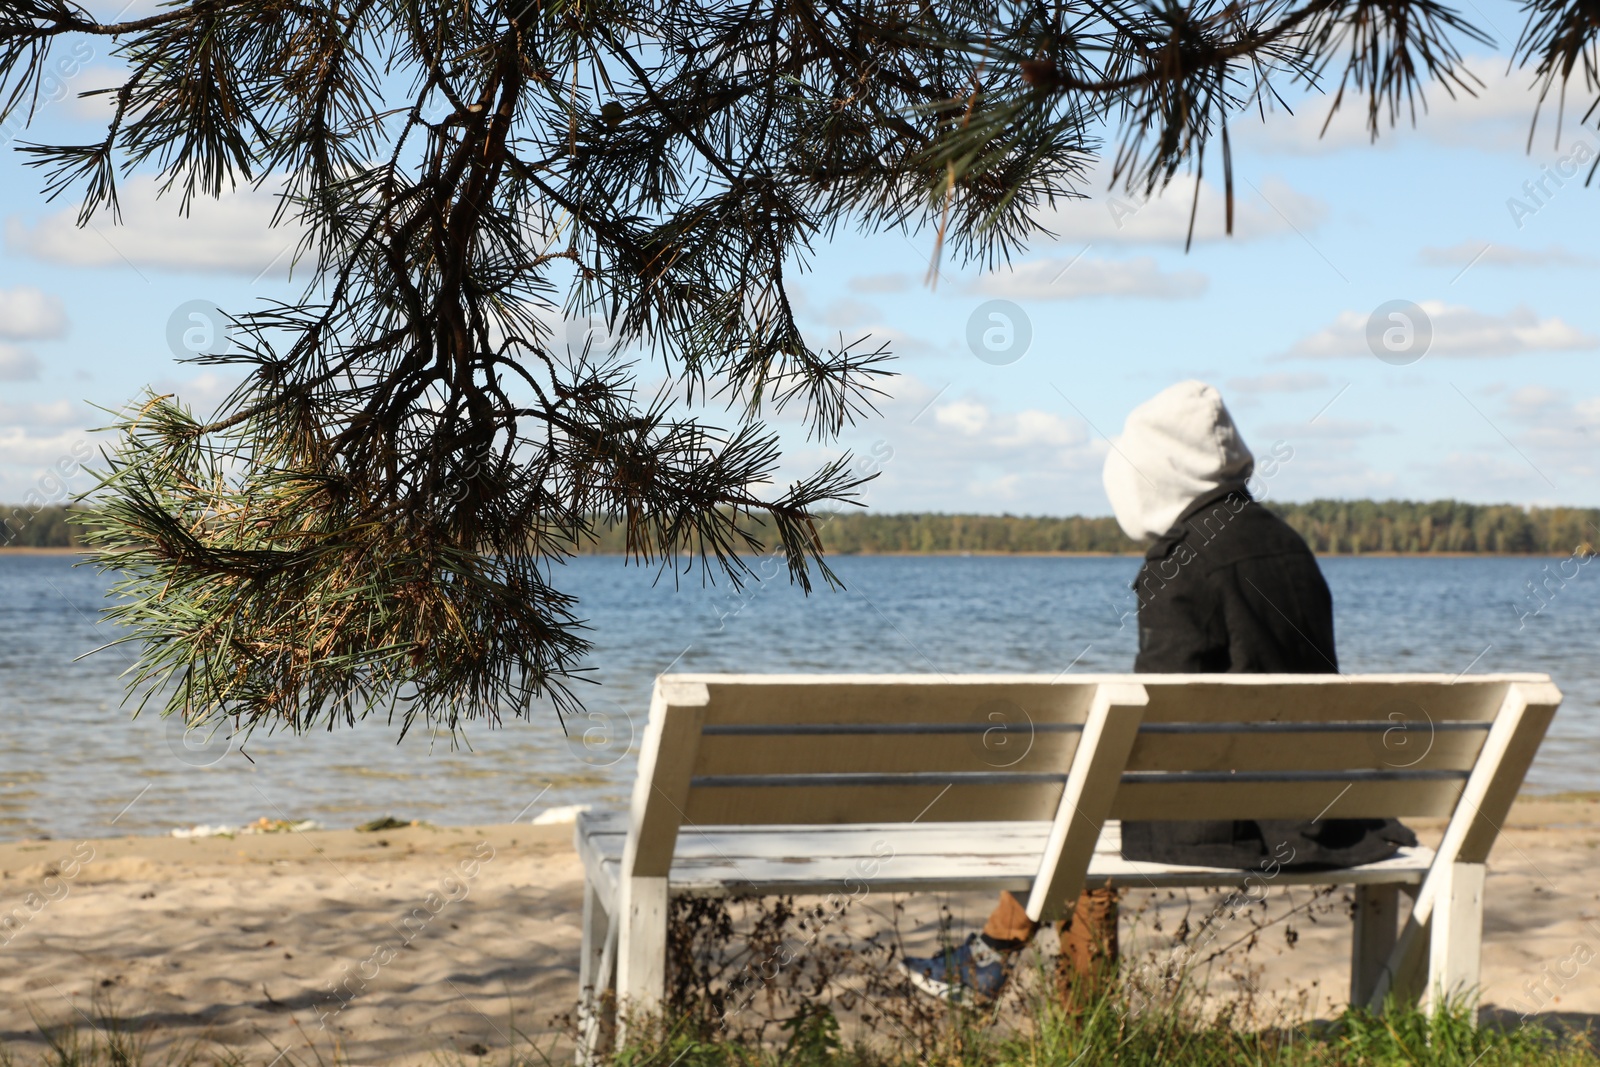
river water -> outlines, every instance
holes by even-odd
[[[780,577],[738,593],[627,566],[617,557],[584,557],[567,564],[557,584],[580,597],[582,613],[594,628],[593,687],[586,687],[587,717],[572,724],[571,741],[548,708],[496,730],[468,729],[463,739],[417,733],[396,745],[397,729],[382,721],[299,737],[257,735],[240,751],[224,739],[190,736],[151,713],[133,719],[121,700],[128,652],[114,648],[83,657],[115,635],[97,616],[105,602],[106,578],[66,556],[0,555],[0,839],[158,833],[199,824],[241,825],[266,816],[345,828],[385,814],[443,824],[497,823],[565,804],[623,802],[634,770],[631,741],[644,720],[652,679],[662,670],[765,672],[1113,672],[1129,670],[1137,640],[1128,585],[1138,565],[1134,558],[844,557],[833,562],[849,588],[804,597]],[[1321,561],[1335,598],[1340,667],[1345,673],[1547,671],[1567,696],[1526,787],[1539,792],[1600,789],[1600,569],[1568,560],[1564,572],[1578,575],[1539,600],[1527,600],[1527,584],[1563,570],[1557,559],[1481,558],[1332,558]]]

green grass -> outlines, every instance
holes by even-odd
[[[1557,1034],[1535,1025],[1516,1027],[1472,1026],[1465,1010],[1445,1010],[1431,1016],[1414,1010],[1392,1010],[1380,1018],[1360,1011],[1326,1022],[1281,1029],[1251,1030],[1230,1026],[1226,1011],[1206,1022],[1180,1009],[1128,1013],[1114,997],[1101,1000],[1073,1016],[1049,1001],[1038,998],[1000,1019],[975,1011],[949,1013],[942,1026],[897,1040],[847,1044],[837,1019],[826,1007],[811,1008],[783,1023],[779,1040],[762,1045],[717,1034],[702,1012],[634,1023],[634,1039],[605,1056],[604,1067],[1090,1067],[1106,1063],[1126,1067],[1490,1067],[1600,1067],[1600,1060],[1583,1034]],[[0,1045],[0,1067],[266,1067],[231,1050],[187,1041],[152,1053],[147,1038],[102,1009],[92,1026],[43,1028],[44,1047],[26,1054]],[[544,1040],[526,1039],[521,1047],[495,1050],[476,1060],[441,1052],[433,1060],[444,1067],[566,1067],[571,1053]],[[339,1050],[307,1046],[283,1051],[278,1067],[349,1067]],[[419,1035],[419,1052],[431,1047],[430,1035]]]
[[[966,1021],[928,1041],[846,1046],[833,1015],[824,1009],[788,1021],[783,1044],[762,1048],[689,1033],[686,1027],[657,1026],[652,1036],[623,1047],[608,1058],[609,1067],[1069,1067],[1109,1064],[1132,1067],[1381,1067],[1408,1065],[1445,1067],[1595,1067],[1600,1061],[1583,1035],[1558,1035],[1534,1025],[1508,1029],[1471,1025],[1467,1011],[1444,1011],[1434,1015],[1400,1009],[1381,1017],[1353,1012],[1335,1021],[1281,1030],[1248,1031],[1230,1027],[1224,1019],[1200,1023],[1175,1012],[1129,1016],[1111,1003],[1099,1003],[1077,1018],[1046,1005],[1018,1031],[1004,1033]]]

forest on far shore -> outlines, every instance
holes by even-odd
[[[1304,503],[1265,502],[1301,534],[1318,554],[1398,553],[1411,554],[1479,553],[1566,556],[1600,543],[1600,509],[1469,504],[1450,500],[1430,502],[1318,500]],[[1061,553],[1134,553],[1142,551],[1109,517],[1064,517],[852,511],[820,515],[817,526],[827,551],[834,554]],[[0,505],[0,547],[71,548],[81,545],[81,530],[67,520],[67,508],[52,505],[36,509]],[[621,554],[627,547],[623,529],[605,526],[594,543],[578,546],[581,554]]]

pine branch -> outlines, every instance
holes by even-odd
[[[32,111],[53,46],[78,36],[110,40],[126,71],[104,137],[87,145],[27,145],[47,195],[82,194],[82,221],[116,207],[119,180],[151,174],[179,211],[245,184],[279,189],[275,223],[298,228],[306,288],[284,302],[234,311],[232,351],[203,359],[239,372],[243,384],[216,409],[196,418],[176,398],[144,397],[117,420],[88,529],[123,598],[114,612],[139,654],[134,693],[187,720],[309,729],[385,713],[407,727],[529,714],[536,696],[573,709],[588,642],[557,565],[601,529],[620,528],[635,560],[739,584],[757,554],[778,551],[797,585],[837,581],[824,560],[816,513],[852,502],[862,483],[844,458],[777,488],[782,453],[766,417],[799,410],[814,441],[831,443],[881,396],[889,349],[865,337],[818,345],[801,326],[789,288],[817,243],[848,225],[870,230],[936,228],[951,254],[971,263],[1004,261],[1038,236],[1043,208],[1076,197],[1102,154],[1118,183],[1153,193],[1187,168],[1199,177],[1217,141],[1231,220],[1231,123],[1298,83],[1365,105],[1370,131],[1416,113],[1426,87],[1472,93],[1459,47],[1484,35],[1437,0],[966,2],[800,0],[782,5],[488,0],[195,0],[129,22],[101,23],[67,0],[17,0],[0,13],[0,120]],[[1588,7],[1533,0],[1517,57],[1551,88],[1580,68],[1595,91],[1595,19]],[[563,322],[592,314],[607,323],[609,351],[563,342]],[[638,395],[644,366],[669,380],[658,396]]]

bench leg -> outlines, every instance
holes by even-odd
[[[617,985],[620,1007],[623,1012],[646,1013],[659,1010],[666,993],[666,956],[668,893],[668,880],[664,877],[636,877],[625,880],[622,890],[623,899],[619,908],[620,926],[617,959]],[[623,1020],[619,1019],[619,1035],[622,1031]]]
[[[600,1053],[605,996],[611,987],[612,965],[615,959],[615,924],[607,914],[593,884],[586,879],[583,899],[582,922],[582,949],[580,959],[580,996],[578,1012],[579,1040],[575,1058],[579,1067],[597,1063]]]
[[[1452,1000],[1475,1001],[1478,991],[1482,932],[1485,865],[1478,863],[1454,863],[1441,871],[1446,876],[1435,901],[1429,932],[1426,996],[1429,1007],[1437,1008]]]
[[[1386,965],[1382,970],[1376,986],[1368,996],[1367,1007],[1374,1012],[1381,1011],[1390,999],[1402,1006],[1416,1006],[1423,995],[1431,927],[1431,922],[1417,922],[1415,909],[1420,890],[1420,886],[1402,885],[1401,890],[1411,901],[1412,913],[1403,926]]]
[[[1350,1005],[1365,1006],[1375,990],[1397,940],[1400,886],[1393,883],[1356,886],[1352,946],[1350,986]]]

